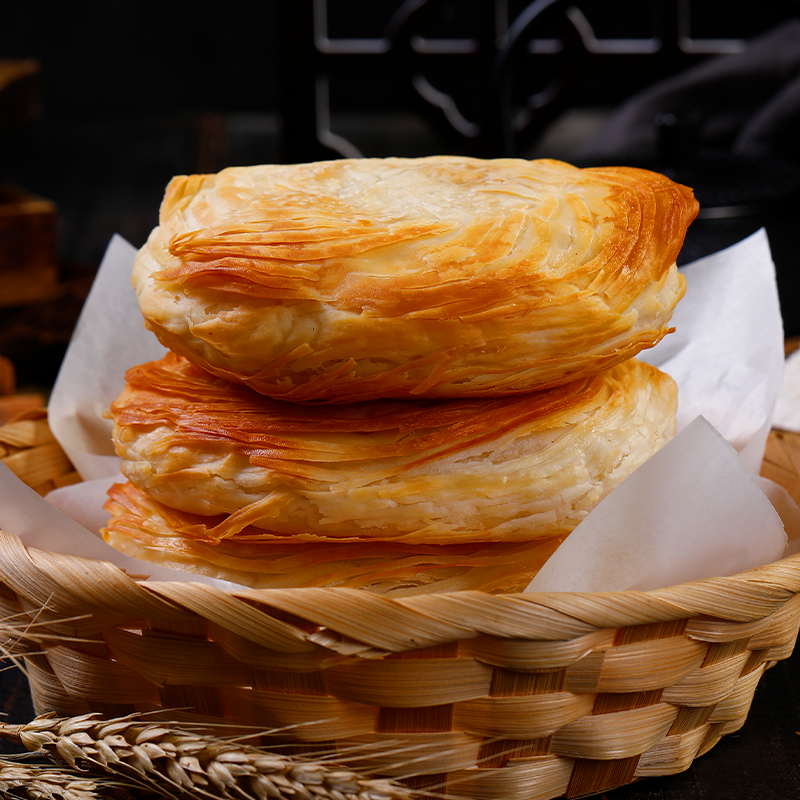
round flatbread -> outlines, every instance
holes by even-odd
[[[672,436],[676,426],[677,389],[672,378],[635,358],[592,376],[547,390],[503,397],[450,400],[380,400],[342,405],[303,405],[274,400],[209,375],[172,352],[163,359],[128,370],[126,388],[113,405],[114,439],[125,476],[138,488],[167,507],[215,519],[205,535],[217,540],[235,539],[356,542],[373,541],[431,545],[497,541],[526,541],[568,533],[606,494]]]
[[[345,587],[398,596],[447,591],[476,590],[491,592],[522,592],[564,538],[554,537],[526,542],[483,542],[449,545],[429,545],[376,541],[343,542],[327,541],[298,543],[289,538],[262,539],[255,530],[240,537],[218,540],[212,532],[218,520],[172,509],[157,502],[128,482],[112,486],[105,507],[111,515],[102,537],[116,549],[142,561],[247,586],[255,589],[330,586]]]
[[[581,169],[554,160],[481,159],[441,156],[416,159],[355,159],[295,165],[271,165],[226,169],[218,174],[175,177],[168,186],[157,226],[135,260],[133,282],[145,321],[165,346],[225,380],[246,384],[261,394],[290,401],[350,402],[385,397],[468,397],[525,392],[574,380],[612,366],[657,343],[669,330],[669,319],[685,287],[674,263],[698,206],[690,190],[654,172],[624,167]]]

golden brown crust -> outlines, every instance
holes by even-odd
[[[106,506],[112,517],[103,532],[105,540],[120,551],[144,561],[238,583],[257,589],[308,586],[340,586],[399,596],[434,591],[480,590],[491,592],[521,592],[562,541],[561,537],[525,542],[499,542],[452,545],[411,545],[388,542],[339,543],[335,542],[298,543],[284,539],[259,539],[257,534],[239,539],[216,540],[210,530],[217,521],[168,508],[127,483],[112,486]]]
[[[348,402],[379,397],[428,396],[446,397],[518,392],[558,384],[618,363],[662,339],[685,284],[673,265],[697,206],[691,191],[655,173],[629,168],[578,169],[561,162],[434,157],[425,159],[359,159],[300,165],[232,168],[215,175],[173,178],[164,200],[159,225],[137,257],[133,276],[144,318],[165,345],[225,379],[244,382],[260,393],[286,400]]]
[[[295,541],[386,541],[432,544],[485,541],[522,541],[562,535],[572,529],[600,499],[674,434],[677,391],[671,377],[633,359],[602,373],[544,391],[501,397],[452,400],[383,400],[330,406],[293,404],[274,400],[214,378],[174,353],[128,371],[126,389],[113,405],[115,443],[127,477],[139,488],[169,507],[207,516],[222,515],[209,529],[218,541],[256,535],[259,540],[291,538]]]

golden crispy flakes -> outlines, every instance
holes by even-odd
[[[340,405],[303,405],[274,400],[209,375],[181,357],[171,353],[163,359],[128,370],[126,389],[113,405],[115,443],[129,481],[170,508],[220,519],[208,524],[208,535],[216,540],[231,539],[358,542],[379,541],[426,544],[528,540],[562,535],[572,529],[607,493],[674,434],[677,392],[672,379],[648,365],[633,359],[591,377],[543,391],[501,397],[448,400],[382,400]]]
[[[684,291],[684,282],[674,265],[687,228],[699,208],[690,190],[654,173],[632,168],[579,169],[557,161],[433,157],[418,159],[363,159],[226,169],[217,175],[177,177],[170,183],[161,210],[160,223],[137,256],[133,279],[145,321],[166,346],[222,378],[246,384],[262,394],[290,401],[349,402],[384,397],[451,397],[517,393],[564,383],[614,365],[657,343],[668,332],[671,313]]]

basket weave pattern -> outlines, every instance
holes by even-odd
[[[476,591],[392,599],[351,589],[319,588],[223,591],[192,582],[140,582],[107,563],[25,548],[17,537],[0,532],[0,614],[28,614],[52,639],[36,643],[8,640],[2,644],[25,660],[36,710],[72,715],[92,710],[111,715],[162,708],[179,709],[199,718],[222,718],[268,729],[289,727],[280,736],[302,748],[374,745],[361,759],[371,770],[411,778],[412,784],[468,797],[537,800],[594,793],[644,777],[676,773],[744,723],[759,678],[772,663],[791,655],[800,625],[800,555],[728,578],[704,580],[649,592],[488,595]],[[773,434],[767,468],[786,488],[797,488],[797,440]]]
[[[6,424],[0,425],[0,461],[25,483],[42,495],[56,488],[76,482],[80,479],[53,435],[47,423],[46,410],[36,409],[19,414]]]

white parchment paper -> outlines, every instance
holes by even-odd
[[[131,282],[131,267],[137,250],[116,234],[109,245],[81,313],[52,391],[48,407],[48,420],[53,433],[84,480],[119,475],[119,465],[111,439],[112,424],[107,415],[110,405],[125,386],[125,372],[129,367],[162,357],[166,351],[155,337],[145,329]]]
[[[738,548],[739,540],[753,541],[752,519],[774,523],[777,516],[762,491],[753,495],[754,472],[760,464],[776,396],[782,380],[783,336],[774,270],[765,233],[761,231],[737,245],[684,268],[689,288],[673,320],[677,331],[642,357],[674,376],[679,386],[679,461],[691,467],[691,479],[672,504],[681,503],[681,516],[664,511],[657,541],[637,534],[652,516],[655,501],[642,489],[616,491],[623,504],[614,514],[592,512],[587,518],[630,537],[616,540],[613,561],[619,563],[619,552],[636,552],[639,562],[659,566],[664,542],[688,548],[681,559],[694,570],[698,562],[691,545],[702,536],[705,548]],[[113,237],[83,311],[50,399],[49,418],[52,430],[85,480],[79,486],[62,488],[48,495],[49,503],[21,491],[17,478],[0,470],[0,527],[39,548],[113,561],[132,573],[160,579],[200,580],[225,586],[229,584],[174,570],[166,570],[123,556],[94,535],[105,520],[102,506],[109,483],[120,478],[119,463],[113,453],[107,409],[123,387],[126,368],[161,356],[165,350],[145,328],[129,280],[135,249],[119,237]],[[703,470],[710,447],[721,460],[733,459],[737,467],[726,472],[725,491],[742,498],[753,514],[732,525],[686,527],[695,512],[711,510],[721,481],[703,481],[719,468]],[[786,542],[782,524],[759,526],[770,531],[757,537],[763,546],[749,547],[746,558],[724,567],[735,571],[775,560]],[[591,569],[593,589],[620,588],[619,577],[602,566],[598,533],[597,560]],[[649,480],[665,485],[672,474],[682,472],[671,459],[666,467],[655,460]],[[666,565],[649,579],[654,586],[672,583],[675,571]],[[555,564],[568,574],[575,573],[567,548]],[[800,511],[776,489],[788,517],[800,519]],[[671,520],[687,535],[678,540],[668,524]],[[567,588],[567,584],[552,576],[549,588]],[[783,544],[776,549],[776,534]],[[693,425],[699,415],[705,420]]]
[[[686,294],[677,307],[671,323],[676,330],[651,350],[638,356],[671,375],[679,385],[678,427],[680,431],[701,414],[730,442],[755,472],[759,471],[777,397],[783,381],[784,361],[783,328],[775,272],[766,233],[763,229],[733,246],[688,265],[681,270],[688,281]]]
[[[533,579],[527,591],[599,591],[648,590],[711,576],[730,575],[783,557],[787,547],[787,537],[781,517],[761,488],[755,475],[729,444],[703,417],[699,417],[605,497],[569,536]],[[705,502],[692,502],[692,496],[702,490]]]

